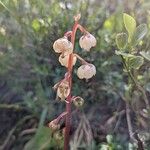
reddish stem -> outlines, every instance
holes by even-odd
[[[70,88],[70,93],[68,97],[67,98],[67,102],[69,103],[66,103],[66,113],[67,111],[66,117],[65,126],[65,130],[64,145],[64,150],[69,150],[69,141],[70,137],[69,133],[70,135],[71,121],[71,97],[72,99],[71,95],[72,81],[72,72],[73,64],[72,66],[73,62],[73,54],[70,54],[69,57],[68,70],[69,76],[68,80]],[[76,33],[78,26],[78,22],[74,22],[76,23],[74,24],[71,36],[71,41],[73,45],[74,48],[75,38]]]
[[[72,77],[73,61],[73,55],[74,57],[73,53],[69,55],[69,60],[67,69],[68,71],[69,77],[68,75],[68,80],[70,88],[70,92],[69,97],[68,95],[66,102],[67,100],[66,107],[66,114],[67,112],[66,116],[65,125],[65,130],[64,145],[64,150],[69,150],[69,141],[70,137],[69,133],[70,135],[71,121],[71,104],[72,98],[71,94],[72,84]],[[75,42],[75,38],[77,29],[78,29],[82,32],[87,33],[87,32],[79,23],[78,25],[78,21],[75,21],[75,23],[73,27],[72,32],[70,31],[65,34],[66,35],[70,35],[71,33],[71,43],[73,44],[73,48],[74,48]]]
[[[68,113],[66,112],[61,113],[56,119],[56,122],[54,123],[58,124],[61,119]]]
[[[72,32],[73,31],[69,31],[65,33],[64,36],[69,37],[71,36]]]
[[[81,57],[77,54],[73,54],[81,61],[82,64],[90,64],[87,62]]]

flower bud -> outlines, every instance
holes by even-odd
[[[62,81],[59,85],[57,89],[57,95],[61,100],[65,100],[69,94],[70,92],[69,82],[65,80],[66,81]]]
[[[53,48],[56,53],[62,53],[71,54],[73,51],[73,46],[71,42],[66,38],[68,37],[64,37],[62,38],[61,38],[55,41],[53,45]]]
[[[54,131],[55,131],[59,129],[60,127],[60,125],[56,123],[57,120],[56,119],[52,121],[48,124],[49,128],[53,129],[51,130]]]
[[[77,107],[82,107],[84,103],[84,99],[78,96],[74,98],[73,99],[73,104]]]
[[[92,34],[88,33],[89,34],[84,35],[80,38],[79,43],[81,48],[87,51],[90,51],[91,47],[97,46],[96,45],[96,39]]]
[[[77,76],[81,79],[86,78],[84,79],[89,79],[93,77],[96,73],[96,69],[94,65],[92,64],[84,64],[86,65],[82,65],[78,68],[77,72]]]
[[[69,55],[65,55],[65,57],[62,53],[59,57],[59,62],[60,62],[62,66],[68,67],[69,57]],[[77,59],[76,56],[73,56],[73,65],[75,65]]]
[[[79,21],[81,17],[81,14],[76,14],[78,15],[74,16],[74,20],[77,21]]]

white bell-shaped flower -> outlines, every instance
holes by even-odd
[[[84,102],[84,99],[79,96],[75,97],[72,99],[73,103],[76,107],[80,107],[83,106]]]
[[[71,42],[66,38],[68,37],[64,37],[62,38],[61,38],[55,41],[53,45],[53,48],[56,53],[62,53],[71,54],[73,51],[73,46]]]
[[[96,67],[92,64],[83,64],[85,65],[81,65],[78,69],[77,72],[77,76],[81,79],[85,79],[83,78],[88,79],[89,79],[93,77],[96,73]]]
[[[65,57],[62,53],[59,57],[59,62],[60,62],[62,66],[68,67],[69,57],[69,55],[65,55]],[[73,65],[75,65],[77,59],[75,55],[73,57]]]
[[[97,46],[96,45],[96,39],[92,34],[88,33],[89,34],[84,35],[80,38],[79,43],[81,48],[87,51],[90,51],[91,47]]]
[[[59,85],[57,89],[57,95],[61,100],[65,100],[66,99],[70,92],[69,82],[65,80],[63,81],[59,84]]]

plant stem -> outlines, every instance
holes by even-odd
[[[135,140],[132,126],[130,112],[129,103],[130,102],[126,101],[126,117],[128,128],[129,135],[131,140],[136,143],[137,143],[136,138]]]
[[[73,64],[72,66],[73,62],[73,54],[70,54],[69,57],[68,70],[69,76],[68,80],[70,88],[70,93],[67,98],[67,102],[69,103],[66,103],[66,110],[67,114],[66,115],[65,126],[65,130],[64,145],[64,150],[69,150],[69,141],[70,137],[69,133],[70,135],[71,123],[71,101],[72,95],[71,97],[72,82],[72,72]],[[71,42],[73,45],[74,48],[75,38],[76,33],[78,26],[78,22],[74,22],[76,23],[74,24],[71,36]]]
[[[141,85],[139,85],[139,84],[134,77],[130,70],[129,70],[127,65],[123,57],[124,56],[121,56],[122,60],[124,66],[127,71],[128,74],[135,85],[142,94],[146,105],[147,110],[149,110],[150,109],[150,105],[147,97],[145,91]]]
[[[88,62],[87,62],[81,57],[77,54],[73,54],[81,61],[82,64],[88,64]]]

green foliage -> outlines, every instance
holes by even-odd
[[[140,24],[137,28],[136,26],[136,22],[134,18],[129,15],[125,13],[124,12],[123,17],[125,27],[128,32],[128,42],[131,43],[131,46],[136,46],[140,41],[140,39],[141,41],[146,34],[148,30],[147,27],[147,25],[145,24]]]
[[[134,55],[120,51],[117,51],[116,49],[115,53],[116,55],[120,55],[124,57],[125,58],[135,57],[134,56]]]
[[[132,39],[132,45],[136,46],[139,42],[139,41],[143,39],[143,38],[146,34],[148,30],[147,27],[147,25],[145,24],[140,24],[136,29]]]
[[[62,149],[63,145],[63,139],[59,140],[55,140],[57,139],[53,138],[52,133],[50,129],[50,128],[43,126],[41,126],[38,130],[34,137],[25,145],[24,150],[48,150],[55,147],[55,149]]]
[[[123,42],[123,38],[119,35],[123,33],[121,33],[116,35],[116,43],[118,47],[119,50],[117,50],[115,51],[116,55],[120,55],[121,56],[121,60],[123,65],[123,69],[127,76],[127,84],[125,89],[124,98],[126,105],[126,113],[127,113],[128,110],[127,109],[132,109],[134,110],[134,106],[136,102],[137,104],[137,97],[140,97],[139,94],[134,95],[130,94],[134,92],[138,93],[140,92],[144,101],[146,110],[148,110],[150,109],[149,102],[149,97],[146,92],[147,88],[144,88],[149,86],[146,82],[144,83],[142,81],[144,74],[145,73],[141,72],[140,73],[140,68],[144,67],[144,65],[148,65],[148,64],[144,62],[144,58],[148,60],[149,60],[149,51],[146,52],[142,50],[143,46],[142,48],[137,47],[137,46],[144,37],[145,36],[146,36],[148,29],[146,24],[140,24],[137,28],[135,19],[127,14],[124,13],[123,15],[124,25],[128,33],[128,44],[127,42]],[[131,127],[130,135],[133,132],[131,118],[130,119],[130,114],[126,114],[129,129]],[[134,148],[129,142],[129,149],[134,149]],[[138,144],[138,148],[142,147],[142,149],[144,149],[144,145],[140,146]],[[129,107],[129,101],[132,105],[132,107],[130,108]],[[138,134],[137,137],[133,137],[137,142]],[[123,48],[126,43],[126,49],[124,50]],[[137,115],[136,114],[136,118],[139,119]],[[139,52],[141,55],[143,56],[139,56]],[[141,80],[140,77],[142,77],[142,78]],[[141,75],[142,73],[143,73],[143,75]],[[143,86],[145,83],[144,87]]]
[[[140,53],[143,57],[149,61],[150,61],[150,51],[144,52],[146,51],[141,51]]]
[[[40,128],[32,140],[29,141],[25,146],[24,150],[31,150],[29,149],[36,150],[44,150],[42,149],[48,150],[50,148],[50,144],[52,135],[50,129],[47,127],[43,127],[41,128]]]
[[[140,24],[136,29],[136,22],[134,18],[129,15],[125,13],[124,12],[123,17],[125,27],[128,32],[128,43],[127,40],[127,34],[125,33],[118,33],[116,36],[116,41],[117,47],[122,51],[115,51],[116,55],[121,55],[125,60],[124,64],[125,62],[127,68],[125,69],[134,69],[138,70],[143,64],[144,63],[144,59],[143,58],[145,53],[141,52],[140,53],[143,57],[134,55],[134,54],[131,53],[131,50],[138,44],[140,40],[142,40],[145,35],[146,35],[147,31],[147,25],[145,24]],[[124,50],[126,46],[127,48],[127,50],[125,50],[129,52],[130,53],[125,53]],[[147,56],[146,59],[148,58]]]
[[[136,22],[134,18],[129,15],[125,13],[124,12],[123,17],[125,27],[128,32],[128,37],[129,35],[128,41],[131,42],[132,38],[136,28]]]
[[[128,64],[129,68],[132,69],[138,69],[143,65],[144,61],[143,57],[139,56],[136,56],[131,54],[118,51],[115,51],[115,54],[118,55],[124,56],[123,57]]]
[[[128,146],[128,144],[124,144],[124,145],[118,143],[119,141],[118,142],[119,138],[118,140],[115,136],[111,135],[108,134],[106,137],[106,139],[107,143],[105,143],[101,144],[99,150],[125,150],[123,149],[135,150],[136,148],[137,147],[132,144],[130,142]]]
[[[117,33],[116,39],[116,43],[119,49],[125,49],[127,45],[128,38],[126,33],[119,33],[118,35]]]
[[[143,57],[139,56],[132,56],[134,57],[129,57],[127,61],[128,61],[129,65],[130,68],[134,69],[138,69],[143,65],[144,61]]]

